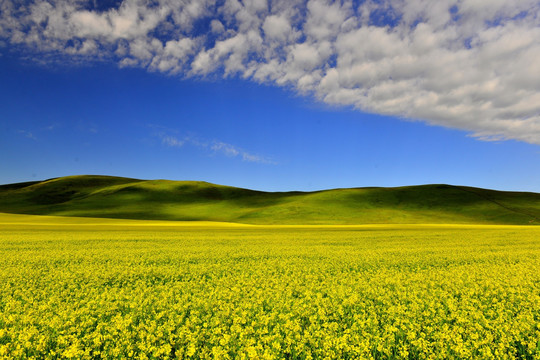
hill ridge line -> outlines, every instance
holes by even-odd
[[[97,175],[79,175],[45,180],[41,182],[31,182],[0,186],[0,212],[26,214],[127,219],[191,221],[214,221],[252,224],[315,225],[396,224],[447,223],[535,225],[540,222],[540,193],[509,192],[470,187],[440,184],[394,187],[341,188],[303,192],[298,191],[274,192],[246,189],[200,181],[145,180]]]
[[[540,218],[539,218],[532,214],[525,211],[521,211],[517,209],[515,209],[487,196],[474,191],[468,189],[463,186],[456,186],[456,188],[458,188],[462,190],[463,191],[468,192],[487,200],[505,209],[516,213],[525,215],[530,216],[533,220],[530,221],[535,221],[540,223]]]

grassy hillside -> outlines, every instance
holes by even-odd
[[[468,187],[444,185],[429,185],[393,188],[362,188],[338,189],[314,192],[263,192],[218,185],[202,182],[155,180],[147,181],[125,178],[101,176],[72,176],[43,181],[14,184],[0,186],[0,212],[11,213],[114,218],[194,221],[218,221],[260,224],[321,224],[444,223],[511,224],[540,224],[540,194],[534,193],[504,192]]]

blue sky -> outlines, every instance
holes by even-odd
[[[493,11],[445,1],[445,7],[422,14],[422,22],[409,18],[421,1],[405,2],[411,9],[373,2],[346,2],[305,1],[295,5],[306,10],[300,15],[279,2],[252,1],[236,2],[226,0],[220,9],[215,3],[185,18],[186,9],[170,9],[163,5],[157,15],[141,1],[114,2],[108,7],[63,8],[64,3],[32,1],[25,12],[5,11],[0,20],[0,184],[79,174],[104,174],[149,179],[198,180],[268,191],[309,190],[342,187],[385,186],[443,183],[500,189],[540,192],[540,107],[536,60],[537,41],[506,44],[511,39],[535,38],[539,24],[535,2],[518,2],[515,9],[500,8]],[[428,68],[415,51],[433,56],[441,64]],[[515,54],[513,74],[497,75],[511,65],[508,55]],[[56,13],[68,14],[73,24],[58,23]],[[135,26],[128,23],[134,10],[138,14]],[[54,29],[76,29],[61,34]],[[507,52],[494,51],[507,44]],[[460,37],[447,38],[458,30]],[[367,41],[379,36],[375,44]]]

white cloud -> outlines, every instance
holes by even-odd
[[[230,157],[234,157],[239,156],[240,152],[237,148],[232,145],[226,143],[220,142],[214,142],[211,147],[211,151],[212,150],[216,152],[220,152]]]
[[[303,28],[306,36],[319,40],[329,40],[339,34],[341,25],[343,25],[351,14],[352,3],[347,1],[341,2],[331,2],[327,0],[312,0],[307,2],[307,6],[308,14]]]
[[[269,40],[285,41],[289,35],[292,31],[291,25],[286,17],[282,16],[271,15],[271,16],[266,17],[262,26],[264,33]]]
[[[226,143],[219,141],[214,141],[209,148],[216,153],[221,153],[229,157],[238,157],[247,162],[252,162],[259,163],[276,165],[276,162],[272,161],[272,160],[265,157],[248,152],[236,146]]]
[[[18,130],[18,133],[25,137],[29,139],[36,140],[37,140],[36,136],[31,132],[24,130]]]
[[[167,146],[172,147],[182,147],[185,143],[185,141],[184,140],[180,140],[177,138],[173,136],[167,135],[162,135],[162,143]]]
[[[516,139],[540,145],[540,56],[540,3],[536,0],[437,0],[334,1],[326,0],[156,0],[151,3],[144,0],[124,0],[118,7],[97,11],[90,0],[33,0],[28,4],[7,0],[0,3],[0,44],[29,49],[42,61],[61,55],[76,62],[94,60],[116,61],[121,66],[138,66],[161,72],[186,76],[238,76],[260,82],[269,82],[294,88],[330,104],[354,106],[360,110],[396,116],[469,131],[480,139]],[[237,156],[249,161],[251,155],[238,150]],[[213,145],[223,153],[237,148]]]
[[[162,144],[168,147],[179,148],[186,146],[192,146],[201,149],[206,149],[215,154],[221,154],[233,158],[239,158],[243,161],[250,162],[276,165],[276,162],[266,157],[251,153],[241,148],[231,144],[216,140],[212,141],[208,141],[191,135],[187,135],[181,138],[168,134],[172,130],[156,126],[151,126],[161,129],[156,135],[160,139]]]
[[[211,22],[210,27],[212,32],[216,34],[220,34],[224,32],[225,30],[225,28],[223,24],[218,20],[217,19],[213,19]]]
[[[182,71],[186,62],[190,55],[194,54],[196,48],[198,43],[198,39],[184,38],[178,40],[168,40],[162,50],[163,51],[156,50],[152,62],[151,67],[162,72],[177,73]],[[156,44],[158,49],[160,44]]]

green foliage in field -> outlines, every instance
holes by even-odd
[[[307,193],[300,192],[270,193],[217,185],[201,182],[154,180],[150,181],[99,176],[74,176],[39,182],[0,186],[0,211],[12,213],[141,219],[220,221],[259,224],[343,224],[432,223],[539,224],[540,220],[540,194],[505,192],[449,185],[430,185],[394,188],[370,188],[338,189]]]
[[[167,359],[171,358],[214,359],[540,359],[540,229],[535,227],[469,226],[333,227],[175,226],[162,222],[110,221],[88,220],[80,224],[56,219],[33,226],[29,217],[7,216],[0,229],[0,358],[19,359]]]

